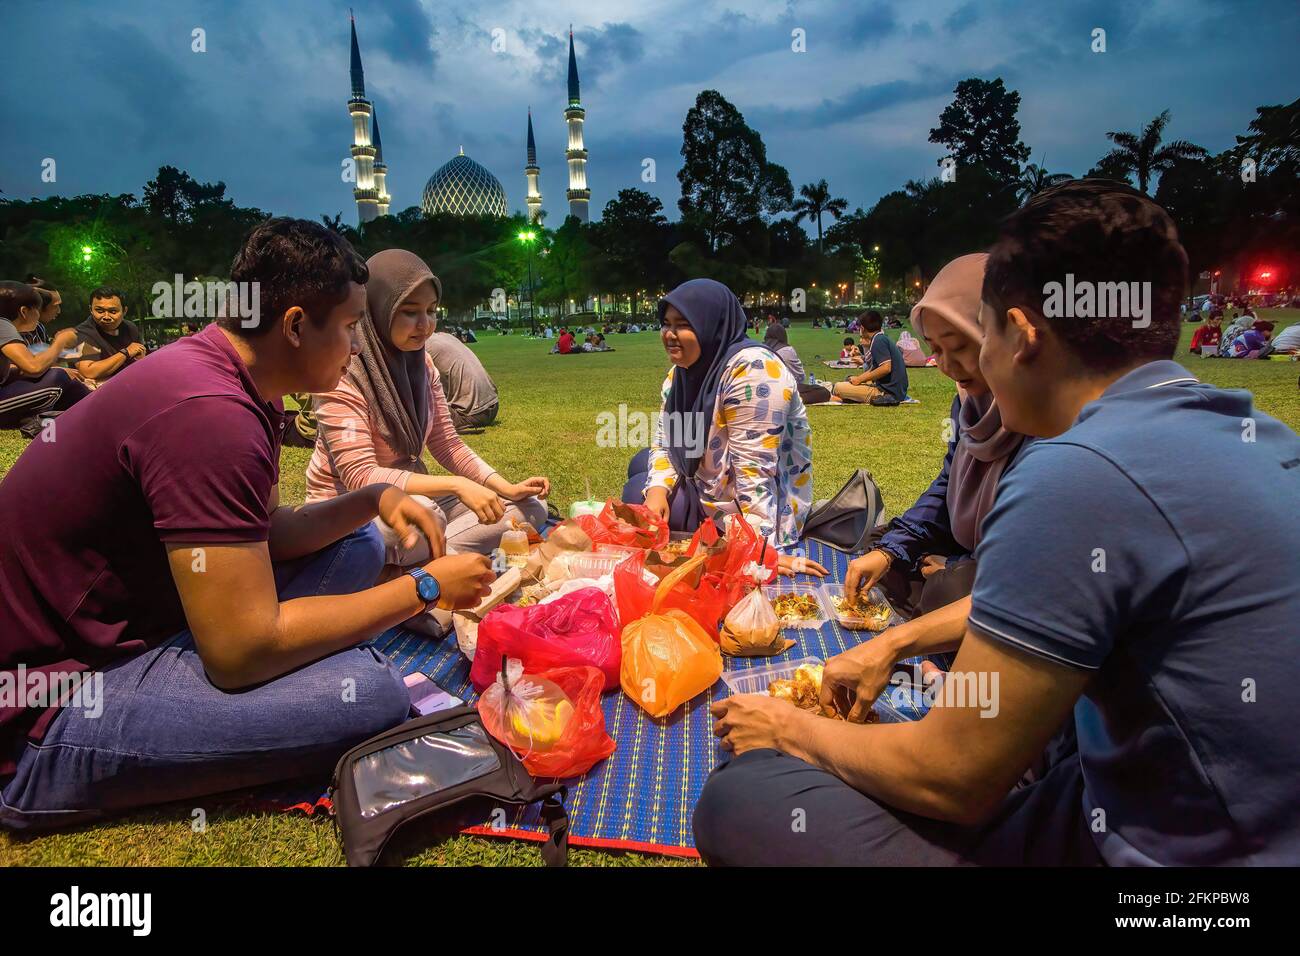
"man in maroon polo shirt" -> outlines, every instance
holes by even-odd
[[[442,607],[474,605],[493,576],[486,558],[473,554],[442,557],[441,533],[422,508],[393,486],[376,485],[320,503],[281,508],[278,489],[283,394],[332,390],[358,348],[355,328],[365,312],[366,265],[345,240],[316,223],[272,218],[251,231],[231,268],[232,281],[250,284],[259,305],[256,316],[230,316],[126,369],[59,419],[49,439],[31,443],[0,486],[0,825],[29,829],[78,822],[117,810],[323,771],[349,746],[405,718],[410,701],[396,670],[365,642],[428,607],[406,574],[377,586],[384,550],[371,521],[377,516],[407,535],[427,534],[436,557],[424,568],[440,585]]]

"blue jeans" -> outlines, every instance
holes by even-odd
[[[39,829],[91,821],[119,811],[311,775],[325,776],[349,747],[406,719],[410,696],[393,664],[367,644],[341,651],[261,685],[236,692],[223,691],[209,682],[188,629],[156,648],[103,670],[102,714],[92,718],[84,708],[67,707],[51,723],[42,741],[23,745],[14,778],[0,792],[0,824],[13,829]],[[352,593],[373,586],[383,565],[383,545],[377,530],[369,524],[318,553],[275,565],[276,587],[282,600],[314,595]]]

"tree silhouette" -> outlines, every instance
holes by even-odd
[[[823,235],[822,218],[823,214],[829,214],[838,219],[847,211],[848,203],[842,198],[831,198],[827,181],[824,177],[819,182],[802,185],[799,190],[800,197],[791,204],[794,222],[799,223],[806,218],[816,223],[818,240],[818,253],[823,252]]]
[[[1023,168],[1016,185],[1017,200],[1022,204],[1034,195],[1046,188],[1064,182],[1073,178],[1069,173],[1049,173],[1045,166],[1030,163]]]
[[[1110,131],[1106,135],[1117,146],[1098,165],[1108,162],[1114,163],[1114,168],[1133,172],[1137,177],[1139,189],[1146,194],[1152,175],[1168,170],[1177,160],[1204,158],[1207,154],[1203,148],[1187,141],[1178,140],[1162,145],[1163,133],[1170,120],[1170,110],[1165,110],[1152,120],[1140,134]]]

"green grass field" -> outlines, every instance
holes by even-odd
[[[666,362],[656,334],[609,335],[614,353],[568,357],[548,356],[549,344],[518,337],[484,336],[474,348],[499,384],[502,410],[496,424],[466,440],[494,467],[513,480],[538,472],[550,476],[559,507],[586,496],[586,480],[597,498],[620,493],[632,448],[597,447],[597,416],[626,402],[629,412],[654,413]],[[0,831],[0,865],[335,865],[343,863],[333,826],[325,820],[285,814],[247,812],[210,801],[206,832],[192,832],[189,803],[141,812],[110,823],[32,839],[16,838]],[[934,477],[944,453],[943,425],[955,387],[935,369],[912,370],[910,392],[921,404],[896,408],[812,407],[815,497],[829,497],[857,467],[868,467],[880,485],[891,514],[906,508]],[[1194,374],[1219,386],[1249,389],[1259,407],[1300,432],[1299,365],[1281,361],[1203,360],[1185,352],[1194,325],[1185,325],[1179,359]],[[394,856],[414,865],[539,865],[537,849],[520,841],[459,837],[431,846],[416,833],[404,837]],[[836,357],[844,333],[795,327],[789,337],[808,367],[835,379],[847,373],[825,369],[818,359]],[[301,501],[307,450],[285,449],[282,461],[282,501]],[[573,850],[570,860],[577,865],[654,865],[677,862],[636,854]],[[0,476],[5,473],[26,445],[16,432],[0,432]],[[1300,310],[1262,310],[1280,326],[1300,320]]]

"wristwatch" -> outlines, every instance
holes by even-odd
[[[417,593],[420,598],[426,602],[425,611],[431,610],[439,600],[441,591],[439,581],[421,567],[414,567],[406,573],[415,580]]]

